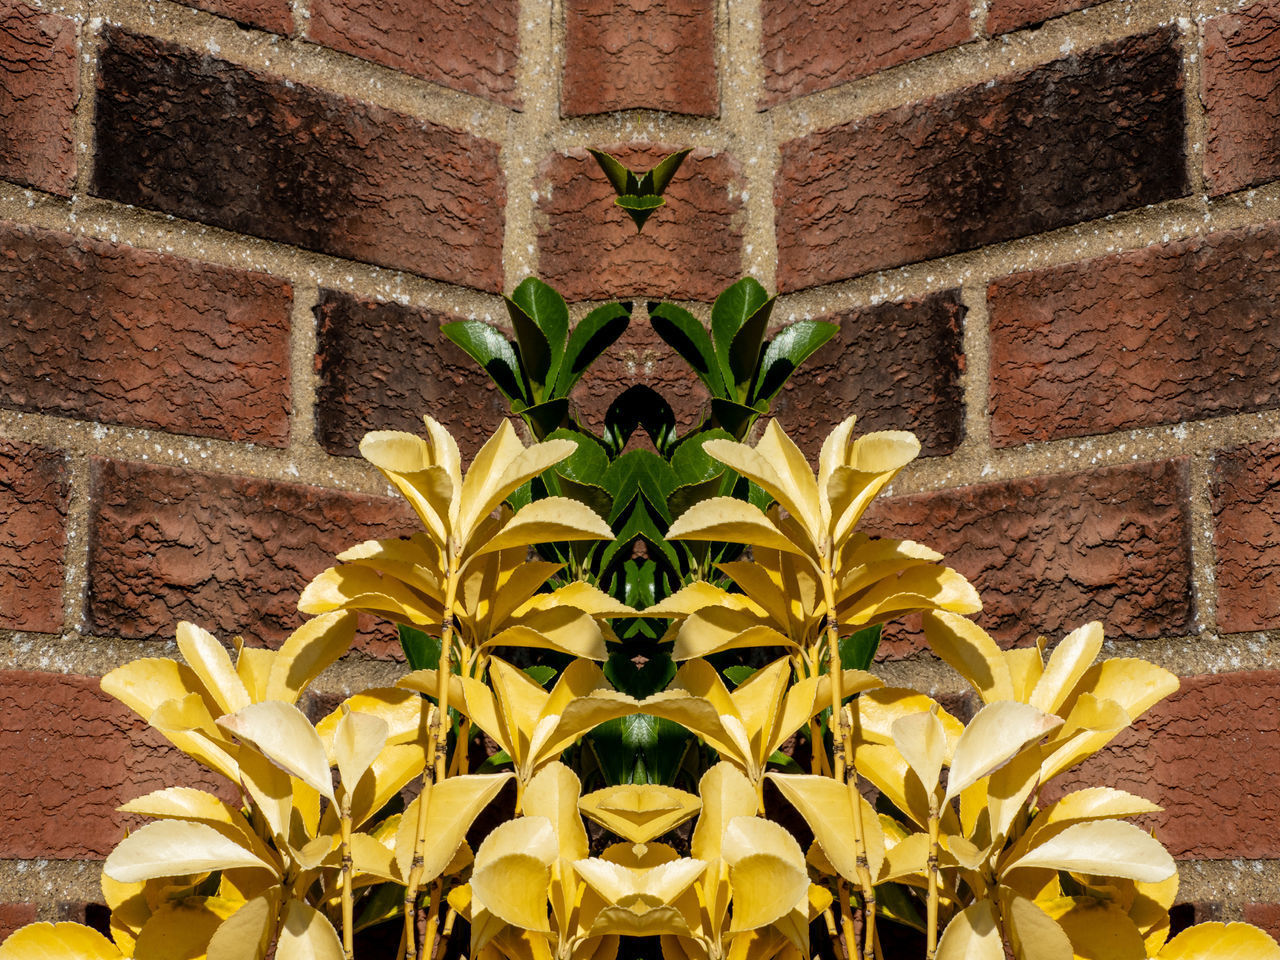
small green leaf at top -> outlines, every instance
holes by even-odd
[[[688,148],[667,156],[653,168],[641,174],[632,171],[615,158],[605,152],[589,148],[589,152],[600,166],[617,195],[614,203],[625,210],[634,221],[638,234],[651,214],[665,203],[662,196],[675,173],[692,148]]]

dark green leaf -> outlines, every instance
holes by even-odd
[[[610,521],[616,520],[620,514],[639,493],[661,513],[665,515],[667,499],[678,483],[675,473],[670,464],[655,454],[644,450],[634,450],[624,454],[613,461],[605,472],[600,482],[613,498],[614,506]],[[671,518],[664,516],[668,524]]]
[[[436,669],[439,664],[441,649],[440,640],[412,627],[401,624],[398,628],[400,642],[411,670]]]
[[[624,565],[624,578],[625,590],[623,602],[636,609],[641,610],[656,603],[656,564],[651,560],[628,560]]]
[[[545,687],[549,681],[555,677],[557,673],[556,668],[545,665],[532,665],[524,668],[524,672],[539,684]]]
[[[508,496],[506,501],[515,512],[532,502],[533,498],[531,482],[526,482],[514,491]]]
[[[769,763],[780,765],[786,772],[800,773],[804,772],[794,759],[779,751],[775,751],[768,759]]]
[[[746,400],[749,387],[756,373],[756,369],[761,353],[775,299],[771,298],[746,320],[733,338],[729,354],[729,365],[735,387],[735,396],[740,400]]]
[[[518,411],[529,425],[537,440],[544,440],[553,432],[565,426],[568,422],[569,400],[562,397],[527,407]]]
[[[511,345],[500,331],[480,321],[467,320],[448,323],[441,326],[441,332],[479,363],[497,386],[510,401],[532,402],[532,398],[527,387],[520,362]]]
[[[879,645],[882,629],[881,625],[876,624],[865,628],[847,637],[839,639],[839,649],[841,664],[844,669],[868,670],[872,664]]]
[[[750,503],[763,511],[767,510],[770,505],[774,502],[772,496],[753,482],[749,482],[746,499]]]
[[[650,193],[660,195],[664,193],[671,180],[687,156],[692,152],[692,148],[686,148],[667,156],[641,178],[638,193]]]
[[[625,648],[615,648],[603,667],[606,677],[616,690],[638,699],[643,699],[666,688],[675,675],[677,667],[667,652],[655,649],[645,652],[653,654],[642,658],[634,656]],[[643,659],[644,663],[636,664],[636,659]]]
[[[614,204],[625,209],[635,225],[638,233],[641,231],[648,218],[660,207],[665,204],[665,200],[661,197],[653,195],[625,195],[615,199]]]
[[[575,326],[569,338],[561,370],[552,395],[556,397],[567,397],[576,382],[596,359],[624,333],[631,319],[630,307],[619,303],[610,303],[594,309]]]
[[[604,443],[610,454],[616,456],[621,452],[636,429],[643,428],[659,452],[665,456],[675,438],[675,419],[673,411],[665,399],[653,389],[644,385],[635,385],[624,391],[610,404],[605,416]]]
[[[759,368],[759,372],[748,399],[752,404],[769,403],[798,366],[839,331],[837,325],[822,321],[799,321],[782,330],[766,347]]]
[[[588,148],[589,152],[605,174],[615,192],[620,195],[638,192],[639,182],[632,172],[612,156],[599,150]]]
[[[671,465],[680,483],[684,484],[695,483],[712,479],[725,471],[726,466],[712,457],[704,450],[704,444],[708,441],[716,439],[735,439],[724,429],[711,429],[684,436],[671,459]]]
[[[685,360],[707,387],[712,396],[728,398],[730,394],[716,356],[711,337],[701,322],[686,310],[671,303],[649,304],[650,322],[655,332]]]
[[[739,686],[758,670],[754,667],[743,665],[734,665],[726,668],[723,672],[726,678],[732,682],[735,687]]]
[[[760,414],[758,410],[726,399],[713,398],[711,402],[712,422],[726,431],[739,441],[743,440]]]
[[[595,438],[580,431],[569,429],[557,429],[544,439],[570,439],[578,444],[574,454],[550,468],[560,495],[570,497],[585,504],[602,517],[610,516],[613,501],[612,497],[600,484],[602,479],[610,464],[606,453]]]
[[[744,277],[724,290],[716,299],[711,310],[711,329],[716,355],[725,383],[730,386],[736,381],[730,366],[731,347],[735,336],[745,323],[769,301],[769,296],[761,284],[752,277]]]
[[[648,546],[647,556],[658,563],[665,562],[668,567],[666,574],[660,569],[657,574],[679,576],[680,558],[670,543],[665,540],[664,533],[667,527],[657,507],[651,506],[645,497],[636,497],[622,514],[621,522],[611,523],[615,533],[615,542],[606,545],[602,554],[601,567],[607,575],[612,565],[631,556],[631,545],[639,538]]]
[[[480,766],[475,772],[483,774],[495,772],[499,767],[513,763],[510,757],[505,750],[500,750],[494,754],[489,756]]]

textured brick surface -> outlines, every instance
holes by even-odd
[[[290,407],[288,345],[292,290],[288,281],[214,266],[116,244],[0,222],[0,356],[0,407],[278,446],[287,444]]]
[[[37,11],[19,0],[0,0],[0,178],[54,193],[69,194],[73,188],[76,172],[72,128],[74,111],[79,95],[77,25],[67,18]]]
[[[520,102],[514,85],[519,52],[517,0],[487,0],[483,3],[449,0],[423,3],[412,0],[313,0],[310,10],[309,40],[442,85],[513,106]]]
[[[475,287],[496,289],[500,286],[504,190],[494,142],[245,69],[194,51],[109,27],[100,61],[96,124],[96,158],[93,189],[96,194],[232,230]]]
[[[1280,671],[1253,671],[1183,678],[1181,689],[1155,707],[1103,752],[1085,763],[1058,789],[1105,784],[1143,796],[1166,808],[1144,820],[1175,857],[1196,859],[1269,858],[1280,856],[1280,835],[1274,827],[1280,812]]]
[[[440,324],[459,318],[421,309],[358,298],[344,293],[324,290],[315,311],[319,328],[317,366],[320,379],[316,419],[318,439],[329,453],[354,457],[363,433],[376,429],[397,429],[421,434],[426,413],[443,423],[457,438],[465,459],[473,456],[507,413],[507,403],[478,364],[439,332]]]
[[[1219,628],[1226,633],[1275,628],[1280,622],[1280,441],[1265,441],[1218,452],[1215,456],[1212,484]]]
[[[1204,25],[1202,83],[1208,126],[1205,159],[1206,180],[1211,192],[1218,195],[1280,177],[1280,0],[1265,0],[1248,6],[1240,12],[1211,19]]]
[[[123,706],[100,691],[97,678],[24,671],[4,671],[0,673],[0,776],[6,785],[5,817],[0,818],[0,857],[103,858],[124,835],[125,827],[140,822],[116,812],[115,808],[130,799],[167,786],[182,785],[213,789],[231,795],[227,782],[187,758]]]
[[[542,165],[538,207],[542,222],[539,234],[539,275],[570,300],[593,300],[640,295],[709,301],[739,276],[742,244],[740,178],[736,163],[727,155],[696,150],[685,160],[665,193],[669,203],[652,215],[640,235],[625,212],[612,204],[614,193],[596,163],[584,149],[552,154]],[[646,170],[678,147],[616,144],[599,147],[637,171]]]
[[[1069,56],[1035,69],[801,137],[782,145],[776,195],[779,289],[794,290],[1040,232],[1182,195],[1187,189],[1184,165],[1182,80],[1174,28],[1168,27]]]
[[[715,56],[715,2],[706,0],[567,0],[565,7],[565,53],[561,101],[562,115],[584,115],[631,108],[644,108],[684,114],[713,116],[719,113],[719,95]]]
[[[1280,903],[1244,904],[1243,913],[1244,920],[1267,931],[1273,938],[1280,939]]]
[[[22,903],[2,903],[0,907],[0,941],[6,938],[13,932],[20,927],[35,921],[36,917],[36,909],[34,904]]]
[[[951,454],[963,438],[964,409],[960,377],[963,370],[962,324],[965,311],[957,289],[906,302],[891,303],[821,318],[840,324],[840,332],[797,370],[774,403],[772,413],[811,458],[815,459],[831,426],[849,415],[856,415],[858,432],[892,429],[911,430],[920,438],[924,457]]]
[[[132,462],[93,461],[88,620],[91,632],[134,638],[168,638],[179,620],[192,620],[223,638],[241,632],[251,644],[276,644],[305,619],[296,610],[297,595],[310,579],[333,563],[332,555],[366,539],[412,533],[418,525],[400,499],[366,497],[313,487],[237,476],[201,474]],[[376,652],[390,649],[379,640],[369,640]]]
[[[239,23],[281,34],[289,34],[294,27],[290,0],[180,0],[186,5],[232,19]]]
[[[69,493],[67,463],[61,455],[23,443],[0,440],[0,628],[55,632],[62,627],[63,556],[66,544],[65,524]]]
[[[1189,540],[1188,469],[1184,459],[985,484],[891,499],[874,505],[865,522],[867,532],[914,539],[946,554],[947,563],[968,577],[979,591],[985,607],[976,620],[1004,644],[1028,645],[1039,633],[1055,638],[1091,619],[1101,619],[1112,639],[1139,638],[1186,634],[1192,625]],[[891,656],[907,651],[916,640],[891,640],[885,649]]]
[[[1280,228],[1272,224],[1110,256],[1075,265],[1014,275],[991,283],[988,294],[992,364],[990,398],[992,442],[1000,446],[1273,408],[1280,402]]]
[[[772,105],[805,94],[829,88],[967,41],[971,34],[969,3],[964,0],[924,0],[857,2],[853,0],[764,0],[761,11],[762,21],[760,53],[762,59],[764,92],[761,105]]]
[[[1035,25],[1064,14],[1096,5],[1102,0],[989,0],[986,25],[989,34],[994,36],[1027,26]]]

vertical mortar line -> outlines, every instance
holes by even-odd
[[[961,284],[961,302],[965,309],[963,321],[962,344],[965,365],[962,379],[965,409],[962,448],[973,449],[985,462],[991,458],[989,403],[991,369],[990,346],[990,319],[987,301],[987,280],[981,278]]]
[[[319,302],[319,286],[312,281],[296,280],[293,284],[293,302],[290,321],[290,393],[291,405],[289,447],[296,457],[314,449],[318,442],[316,431],[316,401],[318,389],[318,376],[315,366],[318,343],[315,309]]]
[[[1198,197],[1207,214],[1207,199],[1205,187],[1204,161],[1207,143],[1207,121],[1200,90],[1201,84],[1203,51],[1201,22],[1198,17],[1196,0],[1187,0],[1185,17],[1180,18],[1178,22],[1183,63],[1186,157],[1188,182],[1193,195]]]
[[[987,35],[988,0],[971,0],[970,17],[972,31],[971,38],[975,40],[983,40]]]
[[[78,100],[73,117],[74,158],[76,166],[75,187],[72,199],[73,209],[88,194],[91,186],[94,154],[94,127],[98,49],[100,45],[100,23],[96,21],[95,0],[85,0],[82,21],[79,25],[78,78],[80,88]]]
[[[1191,581],[1194,621],[1193,630],[1201,635],[1217,636],[1216,552],[1213,540],[1214,524],[1212,501],[1212,477],[1214,453],[1210,450],[1197,452],[1190,459],[1188,488],[1189,508]]]
[[[309,34],[311,11],[311,0],[292,0],[291,9],[293,20],[293,27],[291,35],[294,39],[306,40]]]
[[[92,473],[90,461],[85,457],[73,456],[68,458],[69,495],[66,522],[66,543],[64,559],[64,578],[62,598],[63,616],[62,637],[78,637],[86,630],[89,548],[91,530],[90,517],[92,493]]]

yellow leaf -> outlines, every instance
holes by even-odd
[[[220,925],[235,912],[240,904],[212,897],[191,897],[162,904],[141,929],[138,935],[134,952],[134,960],[204,960],[211,938]]]
[[[669,831],[697,814],[701,807],[701,800],[696,796],[675,788],[656,784],[611,786],[581,797],[579,804],[582,813],[600,825],[631,842],[644,844]],[[583,853],[577,859],[587,855]]]
[[[275,960],[343,960],[344,955],[342,944],[337,933],[327,919],[313,907],[299,900],[291,900],[286,904],[283,914],[283,921],[276,947]]]
[[[177,645],[184,658],[217,703],[221,713],[229,713],[242,708],[250,702],[248,692],[238,675],[225,648],[210,633],[191,623],[179,622],[176,632]]]
[[[1053,917],[1069,938],[1075,956],[1081,960],[1145,960],[1147,953],[1142,935],[1130,917],[1118,904],[1095,900],[1087,897],[1061,898],[1042,905]]]
[[[935,653],[973,685],[985,703],[1014,699],[1012,679],[1002,651],[988,634],[967,618],[943,611],[926,612],[923,619],[926,638]]]
[[[1272,938],[1256,927],[1243,923],[1206,922],[1186,929],[1167,944],[1157,956],[1157,960],[1277,960],[1280,956],[1280,948]]]
[[[219,719],[217,724],[254,749],[287,773],[299,779],[330,800],[334,799],[330,769],[323,744],[311,723],[292,703],[268,700],[247,707],[236,713]]]
[[[414,843],[422,798],[427,797],[427,839],[421,880],[428,883],[445,870],[464,841],[466,833],[482,810],[493,800],[513,775],[508,773],[489,775],[472,775],[451,777],[439,783],[424,786],[423,791],[404,812],[396,840],[396,859],[402,877],[408,877],[414,853]]]
[[[1044,713],[1028,705],[1012,701],[1001,701],[984,706],[968,725],[956,744],[952,760],[944,802],[957,795],[971,784],[984,777],[1009,760],[1029,744],[1040,739],[1062,724],[1062,719]]]
[[[691,854],[698,859],[710,862],[721,858],[724,831],[731,820],[739,816],[750,816],[756,813],[759,800],[751,781],[730,763],[721,761],[704,773],[699,783],[702,811],[694,828],[691,841]]]
[[[0,946],[0,960],[123,960],[120,950],[101,934],[89,927],[70,922],[53,924],[42,922],[27,925],[14,932]]]
[[[1149,834],[1132,824],[1114,820],[1098,820],[1074,824],[1033,847],[1031,851],[1006,867],[1006,871],[1026,867],[1037,867],[1126,878],[1148,883],[1162,881],[1176,871],[1174,862],[1162,845]]]
[[[299,611],[309,614],[324,614],[334,611],[360,610],[379,613],[391,619],[421,627],[437,627],[441,618],[440,604],[430,602],[398,580],[380,574],[366,567],[345,564],[329,568],[318,575],[304,588],[298,603]]]
[[[530,545],[536,543],[603,539],[613,539],[613,534],[607,524],[584,503],[564,497],[549,497],[523,506],[491,539],[474,545],[469,553],[469,559],[496,551]]]
[[[345,714],[336,724],[334,736],[334,757],[344,789],[348,795],[353,793],[362,776],[369,770],[385,746],[389,730],[386,721],[375,715],[352,711]]]
[[[979,900],[954,917],[946,927],[938,944],[936,960],[1004,960],[1004,948],[992,902],[988,900]]]
[[[730,867],[730,882],[733,892],[733,907],[730,934],[771,925],[800,905],[807,906],[809,882],[803,854],[796,840],[781,825],[761,818],[740,816],[730,820],[726,828],[723,843],[723,857]]]
[[[897,718],[893,723],[891,730],[895,745],[924,787],[927,793],[932,793],[938,786],[947,751],[946,734],[936,714],[929,710]]]
[[[275,932],[280,888],[273,888],[267,892],[246,902],[219,926],[208,942],[207,960],[263,960]]]
[[[550,876],[550,866],[558,857],[558,844],[553,824],[544,817],[525,817],[500,824],[485,839],[477,852],[471,883],[473,902],[515,927],[542,933],[550,933],[547,915],[547,887]]]
[[[675,520],[668,531],[667,540],[686,539],[708,541],[734,542],[806,556],[803,547],[795,543],[785,535],[757,508],[747,503],[728,497],[715,497],[696,503]]]
[[[827,777],[804,775],[769,773],[768,777],[805,819],[828,860],[841,876],[853,883],[860,883],[854,847],[854,797],[860,802],[868,867],[873,878],[879,875],[885,853],[883,834],[874,811],[854,787]]]
[[[1055,648],[1030,698],[1031,704],[1047,712],[1056,713],[1093,663],[1101,649],[1104,637],[1101,623],[1094,621],[1072,631]]]
[[[149,823],[139,828],[121,841],[108,857],[103,867],[104,872],[117,881],[128,883],[159,877],[167,877],[243,867],[260,867],[275,874],[275,869],[243,846],[230,839],[211,826],[196,822],[168,820]]]
[[[1005,922],[1008,928],[1010,941],[1016,960],[1074,960],[1075,955],[1071,941],[1061,926],[1032,901],[1004,888],[1002,895]],[[1113,960],[1129,960],[1118,955]]]
[[[358,619],[352,612],[334,612],[316,617],[303,624],[288,637],[276,653],[267,680],[266,698],[293,704],[305,688],[326,668],[348,651],[355,634]]]
[[[764,489],[801,525],[809,541],[808,549],[817,550],[825,532],[820,515],[816,480],[803,456],[794,445],[777,426],[776,421],[770,421],[757,447],[722,439],[707,441],[702,445],[705,452]]]
[[[520,801],[525,815],[546,817],[553,825],[558,839],[559,855],[562,859],[576,860],[589,856],[588,838],[579,812],[580,780],[574,772],[562,763],[556,761],[547,765],[527,783]]]
[[[158,818],[184,820],[203,823],[216,829],[226,837],[247,847],[265,860],[269,860],[271,855],[242,813],[214,795],[198,789],[185,787],[171,787],[148,794],[130,801],[118,808],[121,812]]]

